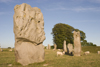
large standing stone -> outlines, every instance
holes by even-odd
[[[80,32],[78,31],[79,32],[74,31],[73,35],[74,39],[74,56],[80,56],[81,54],[81,45],[80,36]]]
[[[16,61],[22,64],[23,65],[27,65],[31,63],[37,62],[41,62],[44,61],[44,51],[43,46],[42,44],[45,39],[44,24],[43,14],[42,13],[40,9],[36,7],[33,8],[29,5],[24,3],[20,5],[16,5],[14,8],[14,12],[15,12],[13,17],[14,21],[14,26],[15,42],[15,53]]]
[[[54,50],[58,49],[57,48],[57,45],[55,43],[54,45]]]
[[[67,48],[67,52],[68,54],[72,54],[73,50],[73,45],[69,43],[68,42]]]
[[[66,46],[66,40],[64,40],[63,47],[63,51],[67,52],[65,51],[67,51]]]

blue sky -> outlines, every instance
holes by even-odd
[[[30,7],[36,7],[40,8],[43,14],[44,18],[44,23],[45,21],[44,28],[46,39],[43,44],[45,45],[45,46],[49,44],[52,45],[53,45],[53,36],[51,35],[52,29],[53,28],[55,24],[59,23],[63,23],[73,26],[73,27],[81,30],[85,32],[86,34],[86,40],[89,42],[91,42],[97,45],[98,46],[100,46],[100,0],[0,0],[0,44],[2,48],[10,47],[14,47],[14,41],[13,24],[14,7],[14,6],[18,4],[19,5],[23,3],[27,3],[28,4],[32,6]]]

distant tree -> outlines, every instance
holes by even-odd
[[[98,46],[95,44],[93,44],[93,46]]]
[[[81,43],[82,46],[87,46],[87,40],[83,40]]]
[[[51,48],[52,50],[54,47],[54,45],[52,45]]]
[[[71,43],[73,44],[73,31],[80,31],[81,39],[82,42],[86,37],[84,32],[78,29],[75,29],[71,26],[67,24],[59,23],[57,24],[56,24],[52,30],[53,40],[53,41],[57,46],[57,48],[63,48],[63,41],[66,40],[66,44]]]
[[[81,42],[81,45],[84,46],[96,46],[96,44],[94,44],[91,42],[87,42],[87,40],[83,40],[83,42]]]
[[[11,47],[8,47],[8,49],[11,49]]]
[[[84,32],[78,29],[73,29],[76,31],[80,31],[80,33],[81,41],[85,41],[83,40],[87,37],[86,36]]]

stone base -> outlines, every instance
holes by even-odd
[[[24,66],[32,63],[35,63],[35,62],[43,62],[44,61],[44,49],[43,49],[43,45],[41,44],[40,45],[35,45],[29,42],[22,42],[20,45],[17,44],[17,46],[15,46],[15,57],[16,57],[16,61]],[[15,45],[16,45],[16,44]]]

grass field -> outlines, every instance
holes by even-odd
[[[88,49],[91,53],[88,55],[83,55],[79,57],[71,56],[67,55],[59,56],[57,58],[56,54],[57,50],[55,51],[51,50],[53,49],[49,50],[45,49],[45,61],[40,63],[36,63],[30,64],[27,66],[23,66],[25,67],[100,67],[100,55],[97,54],[98,49],[100,52],[100,47],[82,47],[82,51],[88,51]],[[15,58],[14,51],[10,52],[9,53],[8,49],[3,49],[3,52],[0,52],[0,67],[10,67],[7,65],[12,64],[12,67],[24,67],[18,63],[16,61],[15,63]]]

